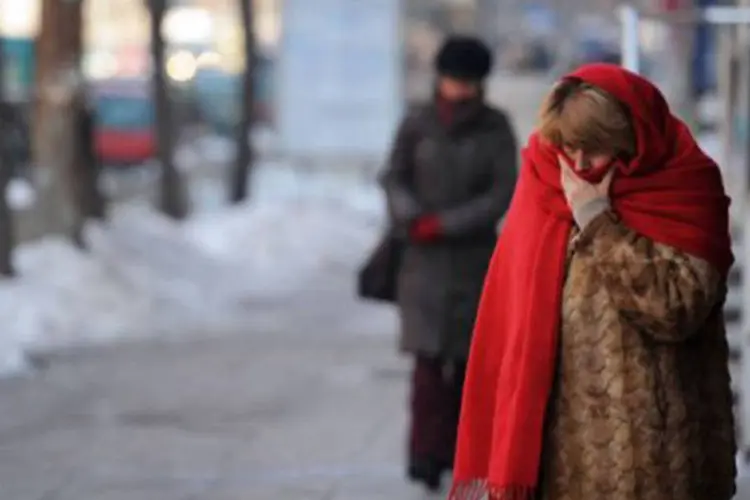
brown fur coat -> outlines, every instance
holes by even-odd
[[[725,282],[709,264],[635,234],[619,222],[616,216],[607,210],[571,239],[562,308],[562,323],[556,381],[548,410],[539,496],[546,500],[730,500],[735,492],[735,441],[728,364],[728,353],[722,309],[726,291]]]

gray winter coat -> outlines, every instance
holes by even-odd
[[[467,359],[475,315],[486,271],[494,248],[497,226],[509,206],[517,176],[517,145],[511,125],[504,113],[478,101],[457,111],[449,127],[439,119],[437,106],[432,104],[413,110],[400,124],[383,179],[393,231],[408,241],[398,280],[397,293],[401,316],[401,348],[405,351],[456,360]],[[418,217],[425,214],[437,214],[445,235],[435,242],[426,244],[409,241],[409,228]]]

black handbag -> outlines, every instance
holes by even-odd
[[[381,239],[359,272],[358,277],[358,296],[363,299],[391,303],[396,303],[397,282],[403,256],[404,242],[394,236],[389,230]]]

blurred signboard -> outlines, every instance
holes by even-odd
[[[281,144],[287,154],[312,158],[381,156],[386,152],[401,112],[401,71],[402,65],[399,0],[284,0],[282,21],[283,25],[278,74],[278,121]]]
[[[10,102],[18,103],[31,101],[35,69],[35,53],[34,40],[30,38],[14,38],[0,37],[0,47],[3,52],[3,59],[4,65],[2,73],[2,84],[3,98]]]

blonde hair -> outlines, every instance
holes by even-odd
[[[558,147],[568,147],[582,150],[588,153],[611,153],[617,155],[634,156],[636,152],[636,139],[629,113],[625,106],[612,95],[597,87],[577,79],[568,78],[558,83],[544,100],[539,117],[537,130],[541,137]]]

